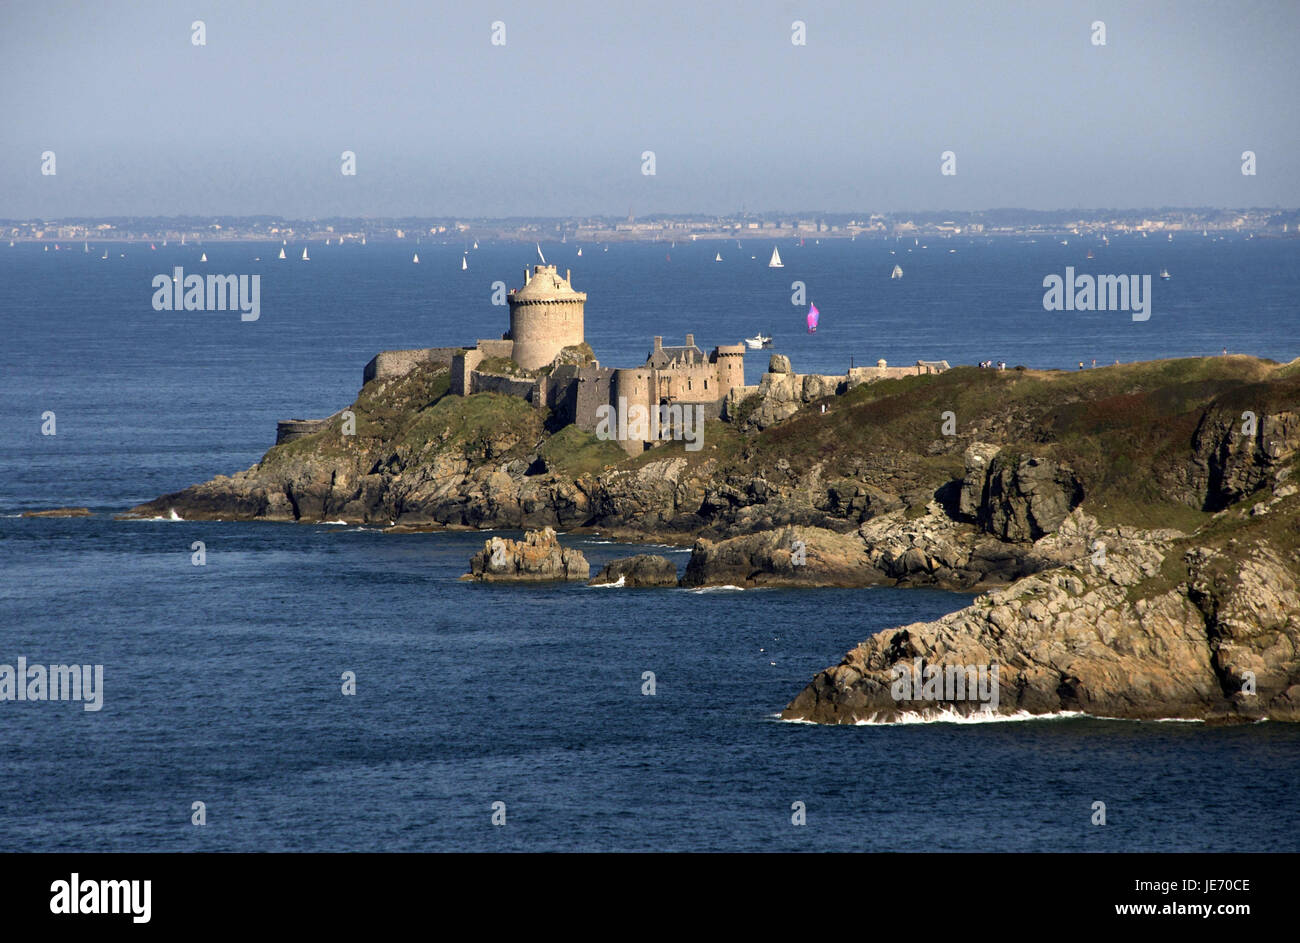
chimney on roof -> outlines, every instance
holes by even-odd
[[[654,348],[656,352],[662,350],[662,336],[655,336],[653,340]]]
[[[691,333],[687,333],[685,336],[685,346],[690,347],[694,346],[694,335]]]

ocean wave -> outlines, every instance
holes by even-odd
[[[744,587],[737,586],[728,584],[729,585],[710,586],[687,590],[685,591],[695,594],[701,594],[713,592],[730,591],[745,591]]]
[[[1205,723],[1201,718],[1161,718],[1148,720],[1094,715],[1078,711],[1063,711],[1041,714],[1035,714],[1023,710],[1010,713],[995,713],[980,711],[964,714],[949,708],[939,710],[922,712],[906,711],[895,720],[878,720],[874,714],[871,718],[855,721],[853,726],[889,726],[927,724],[961,724],[965,725],[1015,722],[1052,721],[1082,719],[1144,723]],[[770,716],[785,723],[828,726],[804,719],[785,719],[778,713]]]
[[[136,518],[136,520],[147,522],[180,522],[185,520],[173,509],[169,509],[169,516],[158,516],[147,518]]]
[[[322,526],[346,526],[349,522],[342,520],[335,520],[333,521],[324,521],[320,522]]]
[[[625,575],[620,575],[617,581],[611,583],[597,584],[589,586],[588,588],[621,588],[625,586]]]

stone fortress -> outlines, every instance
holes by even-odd
[[[774,354],[759,386],[744,385],[744,344],[719,345],[706,355],[689,333],[682,346],[665,346],[658,335],[643,365],[631,368],[602,367],[584,340],[584,310],[587,294],[573,290],[569,271],[562,278],[554,265],[540,264],[525,272],[523,287],[508,292],[509,329],[501,339],[478,339],[474,346],[382,351],[363,368],[363,384],[399,378],[421,364],[442,364],[450,369],[450,394],[464,396],[486,392],[517,396],[538,408],[552,409],[561,425],[573,424],[594,434],[602,406],[624,411],[635,405],[652,411],[665,407],[693,408],[702,419],[733,418],[741,402],[758,395],[761,404],[755,413],[760,428],[793,414],[801,405],[875,380],[941,372],[949,367],[945,361],[919,361],[910,367],[890,367],[882,360],[874,367],[851,368],[845,376],[794,375],[787,357]],[[276,444],[314,433],[336,417],[279,422]],[[629,437],[615,440],[630,455],[638,454],[658,441]]]

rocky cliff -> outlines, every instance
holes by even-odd
[[[973,714],[984,709],[987,699],[936,688],[928,698],[898,684],[905,674],[997,668],[997,714],[1072,712],[1121,718],[1300,721],[1300,556],[1296,551],[1300,505],[1293,486],[1278,484],[1271,496],[1250,508],[1228,512],[1196,538],[1168,529],[1101,528],[1095,520],[1076,510],[1045,549],[1068,561],[979,597],[969,606],[933,622],[884,629],[848,653],[840,664],[821,672],[782,712],[785,719],[832,723],[889,722],[911,715]]]

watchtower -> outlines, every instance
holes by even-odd
[[[560,278],[555,265],[534,265],[531,273],[525,272],[525,286],[510,292],[507,298],[510,314],[509,336],[513,343],[513,359],[523,369],[536,369],[550,364],[563,348],[584,343],[584,307],[587,294],[574,291],[570,283],[569,272]]]

